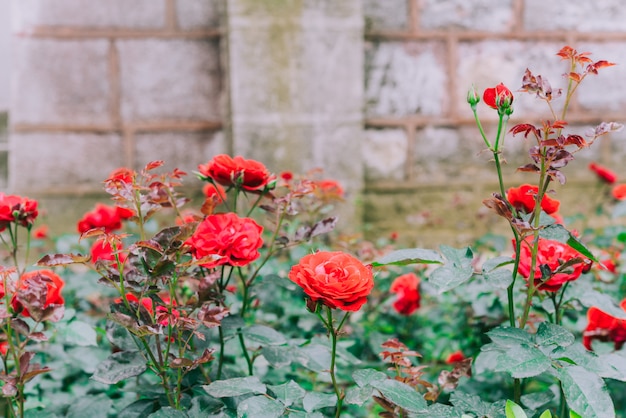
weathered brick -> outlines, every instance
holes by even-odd
[[[220,100],[221,88],[218,45],[216,41],[176,40],[124,40],[118,41],[121,81],[121,109],[123,120],[128,121],[163,119],[219,120],[221,116]]]
[[[76,186],[91,186],[97,189],[112,170],[123,165],[122,141],[120,136],[112,134],[101,135],[93,134],[28,133],[13,133],[10,137],[9,162],[10,182],[10,188],[17,193],[33,191],[45,191],[51,188],[61,188],[70,189]]]
[[[415,114],[433,116],[443,116],[449,99],[446,89],[448,77],[446,73],[445,54],[445,46],[439,42],[410,42],[404,43],[394,42],[366,45],[366,116],[405,116]]]
[[[388,0],[384,1],[376,0],[365,0],[363,5],[365,20],[366,31],[370,30],[375,31],[387,30],[400,31],[407,29],[408,12],[408,0]]]
[[[215,155],[227,152],[223,132],[199,132],[193,133],[177,132],[179,133],[170,132],[166,133],[144,133],[135,135],[135,168],[141,168],[151,161],[164,160],[163,170],[170,170],[177,168],[187,172],[189,177],[194,177],[192,171],[198,171],[198,164],[204,164]]]
[[[134,0],[130,2],[123,0],[94,1],[90,0],[20,0],[14,2],[14,26],[19,32],[39,26],[65,26],[93,28],[118,28],[147,29],[162,28],[165,24],[165,6],[166,0]]]
[[[217,29],[220,25],[220,18],[224,4],[224,0],[176,0],[176,8],[178,24],[180,28],[184,30],[201,29]]]
[[[365,132],[365,136],[362,150],[365,167],[365,176],[366,180],[404,180],[408,148],[408,141],[405,130],[399,129],[392,129],[378,130],[370,129]]]
[[[362,8],[361,1],[349,0],[343,0],[339,2],[335,0],[227,0],[229,19],[233,19],[236,21],[246,21],[257,22],[261,19],[275,20],[294,19],[303,23],[311,22],[319,18],[345,19],[362,24]]]
[[[623,32],[626,18],[626,9],[622,0],[598,0],[591,2],[572,2],[560,0],[556,1],[534,0],[525,0],[524,15],[524,26],[526,30],[593,32]]]
[[[494,32],[508,32],[514,23],[513,0],[475,0],[471,2],[460,0],[425,0],[420,2],[419,15],[420,27],[426,29],[464,29]]]
[[[11,113],[12,123],[49,124],[105,124],[110,122],[110,98],[111,90],[108,71],[108,42],[104,40],[61,40],[16,38],[14,45],[15,53],[13,88]]]
[[[536,98],[534,94],[519,93],[515,91],[522,86],[522,79],[525,69],[529,68],[535,75],[541,75],[547,78],[554,89],[561,87],[566,87],[566,81],[562,75],[568,68],[555,54],[563,47],[560,43],[548,42],[484,41],[485,42],[460,43],[458,49],[456,79],[457,86],[456,99],[460,114],[471,117],[471,111],[466,101],[467,92],[473,83],[481,96],[485,88],[493,87],[502,82],[514,92],[514,113],[512,117],[519,118],[525,118],[533,115],[540,116],[542,120],[550,116],[548,107],[545,102]],[[489,119],[497,119],[497,112],[488,108],[483,104],[479,104],[479,114]],[[554,105],[557,109],[564,103],[560,100],[554,100]]]

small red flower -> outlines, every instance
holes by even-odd
[[[86,213],[78,223],[77,228],[80,234],[95,228],[103,228],[108,233],[122,228],[122,221],[130,218],[134,216],[134,212],[130,209],[115,206],[113,207],[98,203],[93,211]]]
[[[535,200],[538,193],[538,186],[528,184],[524,184],[516,188],[511,188],[507,190],[507,199],[516,210],[526,213],[533,213],[535,206]],[[551,215],[558,211],[560,205],[559,201],[550,197],[546,194],[544,194],[541,204],[542,210],[548,214]]]
[[[14,222],[24,227],[31,227],[38,215],[38,209],[37,211],[38,201],[29,199],[29,198],[16,195],[5,195],[4,193],[0,193],[0,232],[6,229],[6,228],[10,223]]]
[[[44,224],[32,230],[33,238],[38,239],[44,239],[48,238],[49,234],[49,228],[48,226]]]
[[[322,251],[302,257],[298,264],[293,266],[288,275],[289,279],[300,286],[313,302],[319,302],[333,309],[338,309],[351,312],[358,311],[366,301],[374,285],[372,269],[351,255],[341,252],[331,252]]]
[[[206,198],[214,199],[215,204],[219,204],[223,202],[226,198],[226,193],[224,189],[221,185],[217,184],[217,185],[210,183],[206,183],[203,187],[203,193]]]
[[[135,176],[135,172],[128,168],[124,167],[120,167],[112,171],[106,181],[107,182],[111,181],[116,182],[123,182],[128,184],[132,184]]]
[[[245,190],[252,191],[260,190],[267,186],[272,177],[270,173],[264,165],[258,161],[245,159],[241,156],[237,156],[233,158],[225,154],[221,154],[216,156],[206,164],[198,166],[199,172],[204,176],[212,179],[219,184],[230,187],[240,187]]]
[[[612,190],[612,196],[617,200],[622,200],[626,199],[626,184],[621,184],[614,186]]]
[[[94,263],[99,260],[110,261],[116,261],[112,246],[110,243],[103,239],[97,239],[92,246],[90,251],[91,255],[91,261]],[[125,252],[121,252],[122,248],[121,241],[117,247],[117,255],[121,263],[124,263],[126,256]]]
[[[446,360],[447,365],[448,364],[452,364],[460,362],[466,359],[466,356],[462,353],[463,352],[459,350],[450,354]]]
[[[0,343],[0,354],[5,357],[8,351],[9,345],[7,341],[3,341],[1,342]]]
[[[325,180],[315,181],[314,184],[315,188],[314,192],[317,197],[324,201],[341,200],[344,196],[344,191],[341,185],[337,181],[329,179],[323,179]]]
[[[250,218],[242,218],[233,213],[224,213],[207,216],[198,226],[195,232],[185,243],[191,247],[191,252],[196,259],[205,259],[215,255],[214,259],[207,260],[200,265],[208,268],[213,268],[221,265],[244,266],[256,260],[260,255],[259,250],[263,244],[262,235],[263,228]]]
[[[605,342],[613,342],[616,350],[621,349],[626,339],[626,319],[618,318],[613,316],[597,307],[593,306],[587,311],[588,324],[583,333],[583,344],[587,350],[592,350],[592,341],[595,339]],[[626,298],[619,305],[626,312]]]
[[[492,88],[488,88],[484,90],[483,97],[483,101],[489,106],[495,109],[511,108],[510,107],[513,102],[514,97],[511,91],[502,83],[499,83],[496,87]]]
[[[582,273],[588,270],[591,266],[591,261],[569,246],[563,243],[557,241],[539,238],[538,249],[534,277],[534,282],[538,289],[550,292],[555,292],[559,290],[564,283],[578,279]],[[519,267],[519,273],[528,281],[531,269],[533,238],[531,235],[523,241],[521,247]],[[551,272],[550,276],[544,277],[543,272],[547,270]]]
[[[177,319],[180,318],[180,312],[175,309],[171,309],[171,316],[168,312],[168,306],[171,300],[168,296],[164,295],[160,297],[164,304],[165,305],[158,304],[149,297],[144,297],[139,299],[133,294],[127,292],[126,297],[129,303],[140,304],[150,315],[154,315],[154,307],[156,304],[156,323],[157,323],[163,326],[171,325],[175,325]],[[123,299],[120,297],[114,300],[115,303],[122,303]],[[176,306],[175,300],[171,305]]]
[[[407,273],[396,278],[392,283],[389,291],[396,294],[397,298],[393,304],[395,310],[402,315],[409,315],[416,311],[420,307],[419,278],[413,273]]]
[[[595,163],[590,163],[588,168],[597,175],[600,180],[608,184],[612,184],[617,181],[617,177],[616,173],[605,167]]]

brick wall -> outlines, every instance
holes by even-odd
[[[580,51],[592,51],[592,57],[620,63],[585,81],[569,113],[572,131],[579,133],[603,120],[625,121],[623,110],[626,99],[626,10],[619,0],[583,2],[532,0],[447,0],[365,0],[366,35],[365,140],[364,144],[366,187],[364,202],[366,223],[372,236],[398,231],[406,240],[423,244],[443,241],[451,244],[466,243],[474,236],[501,224],[482,208],[481,201],[497,190],[494,166],[475,127],[465,94],[473,83],[479,91],[502,82],[514,90],[519,88],[525,67],[548,78],[554,87],[563,85],[564,64],[554,54],[567,43]],[[586,168],[592,159],[609,166],[626,179],[626,132],[620,132],[580,154],[568,169],[569,189],[556,187],[557,197],[565,201],[565,216],[591,209],[578,197],[593,187],[594,180]],[[515,168],[527,162],[527,144],[522,139],[508,137],[505,151],[506,165],[505,181],[508,187],[535,180],[530,174],[515,173]],[[517,92],[510,126],[517,122],[536,121],[547,111],[536,98]],[[496,112],[478,108],[489,133],[493,134]]]
[[[101,1],[79,0],[20,0],[13,2],[14,35],[13,46],[15,53],[12,103],[11,107],[10,174],[11,189],[32,193],[63,194],[97,190],[100,183],[112,169],[121,166],[139,168],[154,159],[165,159],[168,166],[189,170],[196,169],[198,156],[206,157],[225,150],[222,132],[222,87],[220,56],[220,1],[192,0],[113,0]]]

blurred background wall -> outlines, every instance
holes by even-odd
[[[398,232],[403,240],[423,246],[437,241],[457,245],[491,229],[495,219],[479,203],[496,189],[494,169],[476,129],[464,96],[473,83],[479,91],[502,82],[517,91],[525,68],[547,77],[554,87],[562,85],[565,67],[554,54],[565,44],[621,65],[605,69],[582,85],[570,113],[571,131],[579,133],[603,120],[623,121],[626,95],[626,12],[620,0],[577,1],[561,0],[229,0],[14,0],[0,4],[0,139],[9,114],[8,146],[0,144],[0,187],[11,192],[41,196],[58,213],[74,216],[84,202],[101,197],[101,183],[111,170],[123,165],[138,169],[155,158],[190,172],[216,154],[224,152],[262,160],[272,171],[324,168],[327,176],[343,182],[355,204],[346,214],[372,237]],[[581,153],[568,171],[571,192],[557,188],[557,197],[567,201],[565,217],[589,209],[589,201],[578,197],[591,192],[596,180],[587,169],[588,162],[599,161],[626,177],[624,131]],[[520,138],[508,138],[505,153],[507,186],[534,180],[514,170],[526,161],[527,144]],[[512,123],[547,118],[546,109],[530,95],[516,93]],[[479,109],[489,132],[494,131],[495,111]]]

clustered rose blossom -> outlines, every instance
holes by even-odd
[[[488,88],[484,90],[483,97],[483,101],[489,106],[495,109],[499,110],[505,108],[510,108],[511,104],[513,103],[514,97],[511,91],[502,83],[499,83],[496,87],[492,88]]]
[[[29,198],[16,195],[5,195],[4,193],[0,193],[0,232],[5,230],[10,223],[16,223],[24,227],[31,227],[38,215],[38,201],[29,199]]]
[[[351,255],[339,251],[335,252],[320,251],[303,257],[297,264],[292,267],[288,275],[289,279],[299,285],[312,301],[321,303],[332,309],[339,309],[345,311],[358,311],[365,302],[374,285],[371,266],[367,266]]]
[[[534,281],[535,286],[540,290],[551,292],[555,292],[559,290],[564,283],[578,279],[582,273],[587,271],[591,266],[591,261],[569,246],[563,243],[557,241],[539,238],[537,256],[535,268]],[[519,273],[528,281],[531,271],[533,236],[525,238],[522,243],[520,251]],[[543,278],[543,269],[548,269],[552,272],[551,277]]]
[[[231,187],[240,187],[244,190],[249,191],[256,191],[261,190],[266,187],[272,178],[271,174],[263,164],[257,161],[237,156],[233,158],[225,154],[221,154],[216,156],[206,164],[200,164],[198,167],[200,174],[224,186]]]
[[[595,173],[599,179],[605,183],[609,184],[613,184],[617,181],[617,177],[616,173],[605,167],[601,165],[594,163],[589,163],[589,169]]]
[[[191,247],[192,254],[197,260],[208,258],[201,265],[207,268],[213,268],[221,265],[244,266],[256,260],[260,256],[259,249],[263,246],[262,234],[263,228],[250,218],[242,218],[232,212],[207,216],[198,226],[195,232],[185,243]],[[211,255],[216,257],[210,259]]]
[[[45,283],[46,288],[34,293],[44,298],[43,303],[40,309],[43,310],[51,306],[57,306],[64,305],[64,299],[61,293],[65,283],[57,274],[50,270],[46,269],[42,269],[24,273],[18,280],[17,289],[11,301],[11,304],[15,312],[19,313],[25,317],[30,317],[31,313],[20,301],[20,294],[24,293],[34,286],[39,285],[36,283]],[[61,319],[53,317],[48,319],[54,321]],[[1,293],[0,297],[4,297],[4,289]]]
[[[416,311],[420,307],[419,278],[413,273],[407,273],[396,278],[392,283],[390,290],[391,293],[395,293],[397,297],[393,304],[394,309],[399,313],[403,315],[409,315]]]
[[[588,324],[583,333],[583,344],[587,350],[592,350],[592,341],[595,339],[605,342],[613,342],[616,350],[621,349],[626,339],[626,319],[616,317],[602,310],[599,307],[591,306],[587,312]],[[626,313],[626,299],[621,301],[620,306]]]
[[[534,211],[536,198],[538,191],[538,186],[528,184],[524,184],[515,188],[511,188],[507,190],[507,199],[516,210],[525,213],[531,213]],[[560,202],[557,200],[550,197],[546,194],[544,194],[541,204],[542,210],[549,215],[555,214],[558,210],[560,206]]]
[[[140,304],[151,315],[155,315],[156,317],[156,323],[166,326],[170,324],[175,325],[176,319],[180,318],[180,312],[175,309],[171,309],[171,316],[168,312],[168,307],[160,304],[156,306],[156,314],[153,309],[154,303],[152,299],[148,297],[143,297],[139,299],[133,294],[127,292],[126,297],[129,303]],[[160,297],[165,305],[169,305],[171,300],[168,296],[164,295]],[[114,300],[115,303],[122,303],[123,299],[121,297]],[[175,300],[173,305],[176,305]]]
[[[108,233],[122,228],[122,221],[130,218],[134,216],[134,212],[130,209],[114,206],[109,206],[99,203],[98,203],[92,211],[86,213],[78,223],[77,228],[80,234],[95,228],[102,228]]]

